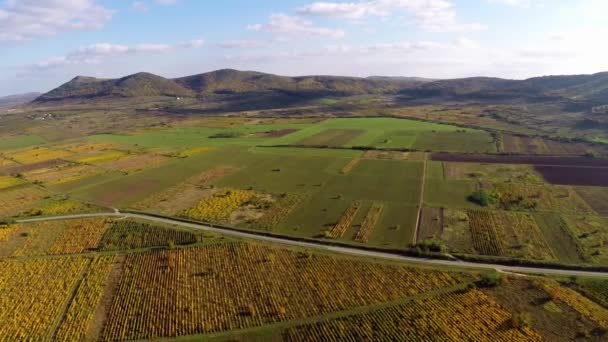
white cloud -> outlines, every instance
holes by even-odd
[[[134,1],[132,4],[132,8],[134,11],[141,12],[146,12],[149,10],[148,6],[144,3],[140,1]]]
[[[252,49],[265,47],[269,45],[269,42],[265,41],[255,40],[229,40],[231,41],[226,41],[218,44],[219,47],[230,49],[233,48]]]
[[[528,8],[531,4],[531,0],[486,0],[487,2],[492,3],[501,4],[510,6]]]
[[[177,0],[156,0],[155,2],[161,5],[173,5],[177,3],[179,1]]]
[[[83,46],[71,52],[64,56],[55,57],[35,63],[26,69],[41,70],[64,66],[86,64],[99,64],[106,58],[119,56],[143,54],[163,54],[173,52],[182,49],[190,49],[202,47],[204,44],[204,40],[193,40],[191,41],[183,42],[172,45],[166,44],[141,44],[130,46],[106,43],[101,43]]]
[[[36,38],[53,36],[62,32],[71,31],[98,29],[104,26],[112,17],[112,12],[98,4],[96,0],[6,0],[0,7],[0,42],[14,42],[30,40]]]
[[[380,17],[385,18],[393,16],[400,13],[407,13],[413,20],[415,24],[425,30],[439,32],[485,30],[487,26],[477,23],[459,23],[452,5],[448,0],[370,0],[358,2],[316,2],[298,9],[298,13],[303,15],[360,20],[372,17]]]
[[[283,14],[274,14],[271,15],[268,23],[247,26],[249,30],[260,32],[267,32],[275,34],[284,35],[318,36],[328,37],[335,39],[339,39],[345,37],[345,31],[315,26],[312,22],[296,17]]]

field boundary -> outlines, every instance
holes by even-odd
[[[354,246],[338,242],[300,238],[218,225],[208,225],[204,223],[183,219],[166,217],[158,215],[126,211],[112,213],[69,215],[49,218],[18,220],[22,223],[100,217],[119,217],[140,219],[161,223],[179,225],[193,229],[209,231],[241,238],[258,240],[266,242],[323,250],[344,254],[423,264],[441,266],[447,266],[477,269],[487,269],[528,274],[546,274],[570,276],[579,276],[608,278],[608,266],[585,266],[542,263],[519,259],[499,258],[479,258],[479,256],[456,254],[461,260],[454,260],[454,256],[438,253],[418,253],[413,249],[397,250],[382,249],[368,246]]]

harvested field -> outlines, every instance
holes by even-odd
[[[376,263],[368,263],[320,255],[303,256],[291,251],[251,244],[229,244],[127,255],[118,288],[109,309],[108,319],[101,336],[102,340],[121,340],[146,339],[215,332],[254,327],[269,323],[308,318],[323,314],[395,300],[455,285],[463,281],[458,274],[433,271]]]
[[[342,146],[348,144],[352,140],[356,138],[361,135],[364,131],[363,130],[347,129],[328,129],[312,136],[306,138],[297,142],[298,145],[319,146]]]
[[[410,302],[385,309],[376,310],[366,313],[313,323],[285,330],[283,338],[288,341],[440,341],[543,341],[542,337],[528,327],[518,328],[510,327],[511,314],[495,302],[492,298],[477,290],[472,290],[465,293],[456,293]]]
[[[153,210],[162,214],[175,215],[195,205],[203,198],[213,194],[214,190],[208,188],[211,184],[225,176],[232,173],[238,169],[230,167],[217,167],[213,169],[204,171],[199,174],[192,177],[183,182],[151,196],[135,204],[134,208],[142,210]]]
[[[425,153],[421,152],[411,152],[389,151],[372,150],[364,152],[363,158],[367,159],[388,160],[425,160]]]
[[[104,168],[115,171],[119,171],[129,173],[137,172],[142,171],[146,169],[157,167],[171,160],[170,158],[161,155],[155,154],[132,155],[127,157],[119,159],[109,164],[104,165]]]
[[[421,151],[465,152],[476,153],[490,153],[496,151],[496,146],[491,135],[486,132],[460,131],[454,132],[422,132],[418,134],[412,148]]]
[[[422,241],[428,239],[437,239],[441,238],[443,232],[444,216],[444,208],[422,208],[421,219],[419,225],[417,241]]]
[[[67,164],[67,163],[51,167],[43,168],[27,172],[23,174],[28,180],[38,182],[44,183],[49,186],[53,186],[67,183],[88,177],[90,177],[105,172],[102,170],[89,165]]]
[[[284,129],[280,130],[275,130],[269,131],[264,134],[264,137],[271,138],[280,138],[289,135],[298,131],[297,129]]]
[[[546,181],[552,184],[565,185],[592,186],[608,187],[608,168],[592,167],[560,166],[544,166],[538,165],[533,168],[543,176]]]
[[[566,223],[559,214],[553,213],[535,213],[534,217],[538,225],[550,246],[552,246],[560,262],[575,264],[583,261],[581,254],[580,247],[576,239],[573,235]]]
[[[608,188],[602,187],[577,187],[576,192],[599,214],[603,216],[608,216]]]
[[[463,163],[443,162],[445,178],[449,179],[458,180],[485,181],[506,182],[529,183],[543,183],[542,177],[534,171],[533,166],[524,165],[502,164],[489,164],[467,163]]]
[[[42,200],[50,195],[45,191],[33,186],[20,186],[0,191],[0,217],[8,217],[17,216],[24,213],[29,210],[36,207]]]
[[[438,161],[451,162],[501,164],[521,164],[536,165],[559,166],[573,166],[604,167],[608,168],[608,158],[572,157],[538,156],[487,155],[473,155],[463,154],[441,153],[433,153],[430,160]]]
[[[15,174],[23,174],[36,171],[37,170],[46,170],[50,169],[69,165],[69,163],[63,160],[50,160],[42,162],[26,165],[22,165],[16,164],[13,166],[2,169],[2,173],[6,175]]]
[[[449,251],[470,254],[475,254],[476,252],[474,247],[472,233],[470,228],[469,219],[466,211],[449,209],[444,209],[444,223],[443,232],[441,237],[447,246]]]

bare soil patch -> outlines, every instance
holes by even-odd
[[[501,164],[525,164],[534,165],[557,166],[599,167],[608,168],[608,159],[601,158],[579,157],[540,156],[523,156],[501,155],[473,155],[463,154],[441,153],[435,153],[431,155],[431,160],[435,161],[452,162]]]
[[[559,166],[535,165],[535,170],[542,175],[545,180],[551,184],[566,185],[595,186],[608,187],[608,169],[604,168],[594,167]]]
[[[418,234],[417,241],[421,241],[427,239],[435,238],[440,239],[443,232],[444,210],[443,208],[423,208],[421,218]]]
[[[282,129],[284,130],[280,130],[270,131],[265,133],[264,137],[271,138],[278,138],[283,137],[289,135],[298,131],[297,129]]]

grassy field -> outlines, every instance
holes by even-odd
[[[2,138],[0,138],[0,151],[6,150],[10,150],[29,147],[32,146],[40,145],[45,143],[45,139],[39,136],[25,135],[17,136]]]
[[[369,148],[472,153],[495,153],[498,145],[491,134],[485,131],[427,122],[392,118],[336,118],[274,119],[220,118],[193,118],[178,124],[170,123],[111,134],[100,134],[36,145],[43,141],[32,135],[6,139],[15,142],[4,150],[0,165],[0,202],[7,204],[0,210],[1,216],[32,215],[90,210],[94,205],[111,208],[127,208],[218,223],[249,229],[257,229],[301,237],[338,240],[343,243],[405,250],[414,240],[419,202],[429,210],[446,214],[488,209],[506,213],[492,217],[495,226],[532,214],[539,224],[525,223],[525,227],[537,227],[546,241],[548,250],[556,250],[555,259],[563,262],[601,264],[604,260],[600,245],[605,235],[591,231],[589,227],[563,222],[575,238],[569,243],[548,217],[566,215],[604,216],[604,188],[547,185],[531,165],[521,165],[426,161],[433,155],[423,152],[364,150]],[[442,242],[454,250],[474,254],[485,253],[473,247],[475,236],[458,225],[447,227],[447,220],[430,231],[445,231]],[[542,248],[512,238],[517,231],[511,231],[511,236],[502,236],[504,251],[499,256],[548,260],[552,257],[536,255],[534,251]],[[478,190],[484,190],[492,200],[485,205],[478,204],[471,197]],[[201,209],[212,203],[222,215]],[[545,141],[543,146],[558,148],[553,143]],[[561,246],[569,246],[568,252],[558,252]],[[424,237],[426,226],[419,229]],[[584,239],[575,236],[589,234]]]

